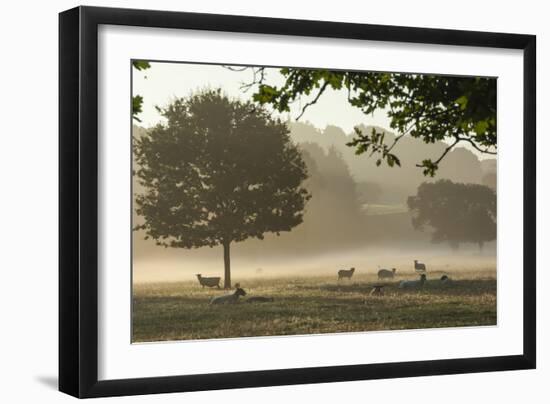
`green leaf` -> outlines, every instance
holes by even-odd
[[[253,97],[254,101],[258,102],[261,104],[269,103],[274,101],[277,97],[279,95],[279,91],[275,88],[271,86],[265,85],[260,85],[260,86],[257,93],[253,95]]]
[[[429,159],[425,159],[420,166],[424,168],[423,173],[426,176],[434,177],[436,172],[438,169],[438,165],[431,160]]]
[[[476,134],[480,135],[484,134],[487,130],[489,126],[489,124],[487,121],[483,120],[484,121],[479,121],[475,124],[474,129],[474,130],[476,133]]]
[[[137,95],[132,98],[132,113],[133,119],[134,119],[139,122],[141,122],[141,121],[137,116],[138,114],[142,112],[143,97],[139,95]]]
[[[396,155],[392,154],[387,154],[387,160],[388,164],[390,167],[394,167],[394,165],[401,166],[400,160],[398,159]]]
[[[468,102],[468,97],[464,95],[463,95],[457,99],[456,100],[455,102],[459,105],[461,110],[465,110],[467,108]]]
[[[150,68],[150,63],[146,61],[137,60],[133,60],[135,61],[132,61],[133,67],[137,69],[138,71],[145,70]]]

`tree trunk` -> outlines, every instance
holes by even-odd
[[[230,242],[224,242],[223,244],[224,266],[224,288],[227,289],[231,289],[231,283],[230,262]]]

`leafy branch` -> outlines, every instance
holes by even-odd
[[[252,81],[244,85],[246,89],[257,88],[252,100],[261,105],[269,104],[280,112],[289,112],[291,105],[303,96],[310,96],[315,92],[313,99],[305,104],[297,118],[299,120],[307,110],[317,103],[327,88],[346,91],[348,103],[367,114],[371,114],[377,110],[385,110],[390,121],[390,128],[398,134],[391,145],[383,144],[383,135],[372,133],[368,135],[356,130],[355,137],[347,145],[356,148],[356,155],[369,152],[369,156],[379,154],[377,165],[384,161],[390,166],[400,165],[399,158],[391,151],[404,136],[420,139],[428,144],[444,141],[451,143],[437,160],[425,159],[417,166],[424,169],[424,175],[434,176],[441,162],[459,142],[467,143],[480,153],[496,155],[497,138],[496,131],[496,79],[477,77],[462,77],[370,72],[353,72],[310,69],[283,68],[279,70],[285,81],[281,86],[269,85],[265,68],[250,67],[253,73]]]
[[[141,122],[137,115],[144,111],[142,110],[143,104],[143,97],[140,95],[134,95],[132,98],[132,118],[138,122]],[[148,70],[151,67],[149,61],[137,60],[132,60],[132,67],[138,71]]]

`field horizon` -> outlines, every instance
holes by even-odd
[[[380,268],[390,269],[396,267],[398,274],[414,273],[414,257],[427,264],[429,273],[448,271],[455,272],[483,270],[497,266],[496,250],[490,245],[481,254],[477,248],[464,249],[453,253],[448,249],[414,250],[416,254],[406,249],[400,251],[395,248],[358,248],[337,252],[330,251],[323,253],[281,256],[262,255],[259,248],[256,254],[243,255],[236,253],[232,258],[232,272],[233,282],[250,278],[262,278],[336,276],[337,270],[354,267],[358,270],[355,275],[364,274],[376,274]],[[223,276],[222,248],[214,246],[215,254],[209,253],[210,248],[191,250],[169,251],[164,260],[156,258],[133,260],[133,284],[165,282],[175,282],[196,281],[195,275],[200,273],[204,276]]]

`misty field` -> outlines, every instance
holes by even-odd
[[[336,273],[332,276],[263,278],[258,277],[235,279],[248,294],[235,305],[209,305],[210,298],[229,292],[222,290],[201,288],[196,279],[182,282],[150,283],[135,283],[133,290],[133,342],[139,342],[306,334],[471,326],[496,325],[496,272],[494,268],[465,270],[445,272],[454,280],[450,285],[443,285],[438,281],[442,273],[428,272],[428,280],[421,290],[403,290],[398,288],[399,280],[419,278],[414,272],[398,274],[393,280],[378,281],[375,274],[357,272],[351,280],[337,280]],[[369,295],[373,284],[386,283],[384,296],[373,296]],[[266,296],[275,298],[273,302],[259,303],[246,303],[246,299],[253,296]]]

